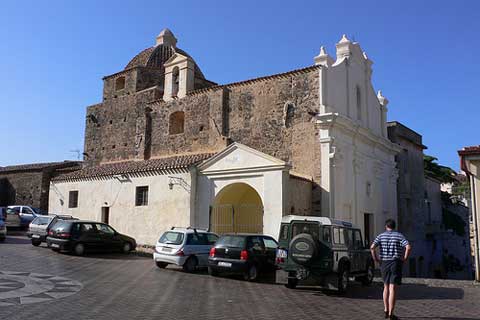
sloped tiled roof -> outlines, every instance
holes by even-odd
[[[82,165],[80,161],[64,161],[60,162],[37,163],[29,164],[25,164],[0,167],[0,173],[16,172],[21,171],[40,171],[46,169],[57,169],[73,167]]]
[[[474,146],[466,147],[461,150],[458,151],[459,155],[463,156],[468,155],[480,155],[480,145],[476,146]]]
[[[61,175],[55,178],[54,181],[71,181],[92,178],[98,178],[124,174],[137,173],[153,172],[183,168],[187,168],[209,158],[215,154],[211,153],[203,153],[201,154],[193,154],[154,159],[138,161],[128,161],[103,164],[98,166],[85,168],[74,172]]]

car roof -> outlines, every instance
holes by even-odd
[[[252,236],[259,236],[272,238],[271,236],[262,234],[248,233],[227,233],[220,236],[241,236],[245,237]]]
[[[352,223],[347,221],[339,220],[332,219],[327,217],[311,216],[289,215],[282,217],[282,223],[290,223],[293,221],[311,221],[318,222],[323,225],[331,225],[347,227],[353,227]]]
[[[201,233],[214,233],[209,231],[208,231],[204,229],[193,228],[187,227],[173,227],[169,230],[167,230],[167,232],[170,231],[175,232],[173,231],[178,231],[188,233],[196,233],[194,232]]]

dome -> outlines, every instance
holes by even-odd
[[[186,56],[194,60],[189,54],[179,48],[176,47],[176,40],[172,32],[168,29],[164,29],[157,37],[157,44],[140,52],[126,65],[125,70],[136,67],[147,67],[164,69],[164,63],[176,53]],[[195,77],[204,79],[204,75],[195,62]]]

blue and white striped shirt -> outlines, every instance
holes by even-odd
[[[380,248],[380,260],[387,260],[402,259],[404,254],[404,249],[409,243],[407,239],[401,233],[394,231],[386,231],[375,237],[377,238],[373,241],[373,245]]]

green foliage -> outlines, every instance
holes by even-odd
[[[462,218],[453,212],[445,208],[444,208],[442,212],[442,218],[445,229],[452,229],[458,236],[463,237],[465,234],[466,223],[465,222]]]
[[[455,178],[457,173],[452,169],[448,167],[439,164],[435,162],[439,159],[435,157],[427,155],[424,155],[424,171],[427,176],[431,177],[440,181],[444,183],[454,183],[458,181]]]

